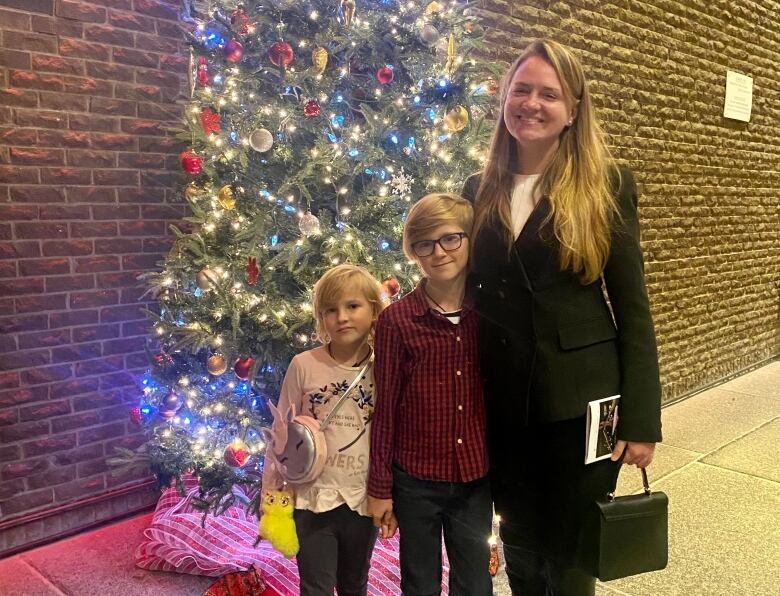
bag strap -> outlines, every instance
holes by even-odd
[[[374,362],[374,354],[373,349],[368,360],[358,373],[353,381],[342,395],[339,400],[323,421],[320,424],[320,431],[323,431],[327,427],[335,413],[337,412],[353,389],[357,386],[362,378]]]
[[[643,480],[643,486],[645,494],[649,496],[651,492],[648,479],[647,473],[645,468],[641,468],[640,467]]]
[[[651,496],[651,490],[649,484],[647,473],[645,468],[640,468],[641,474],[642,474],[643,486],[644,492],[646,496]],[[608,493],[607,492],[607,497],[608,501],[613,501],[615,497],[615,492],[613,491]]]

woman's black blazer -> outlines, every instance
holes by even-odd
[[[629,170],[614,168],[612,178],[620,214],[613,219],[610,254],[601,280],[584,286],[575,274],[559,269],[558,250],[551,223],[543,224],[551,206],[543,197],[533,211],[509,255],[496,227],[488,227],[472,240],[472,280],[476,295],[476,306],[481,316],[481,349],[490,434],[510,438],[528,421],[560,421],[585,415],[588,402],[620,393],[618,437],[629,441],[656,442],[661,440],[660,387],[656,342],[645,283],[637,211],[637,195],[633,176]],[[464,187],[463,195],[473,203],[480,179],[478,174],[470,177]],[[608,307],[603,288],[610,299]]]

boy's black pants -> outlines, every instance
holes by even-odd
[[[339,596],[365,596],[367,592],[369,566],[377,533],[372,518],[360,515],[344,504],[330,511],[319,513],[296,509],[294,515],[300,550],[297,556],[301,596],[332,596],[335,587]]]
[[[489,548],[488,539],[491,533],[492,507],[488,477],[472,482],[440,482],[423,480],[413,477],[394,465],[393,474],[393,508],[399,524],[400,540],[401,590],[404,596],[427,596],[440,594],[442,579],[441,539],[443,534],[450,566],[449,593],[453,596],[492,596],[492,582],[489,572]]]

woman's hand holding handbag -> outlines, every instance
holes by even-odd
[[[642,494],[616,497],[610,492],[605,497],[592,503],[584,518],[580,551],[580,567],[587,573],[606,581],[657,570],[664,569],[668,561],[668,496],[662,492],[651,492],[645,468],[641,468],[644,490]]]

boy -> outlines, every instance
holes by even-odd
[[[384,310],[378,320],[375,338],[377,402],[373,420],[368,487],[369,513],[385,539],[394,533],[396,521],[400,531],[401,589],[406,596],[439,595],[441,587],[441,537],[443,532],[450,565],[450,593],[454,596],[487,596],[493,593],[488,567],[492,513],[485,434],[485,414],[479,365],[477,317],[465,292],[473,211],[470,203],[455,195],[438,193],[425,196],[409,210],[403,233],[403,252],[419,266],[424,278],[413,291]]]

